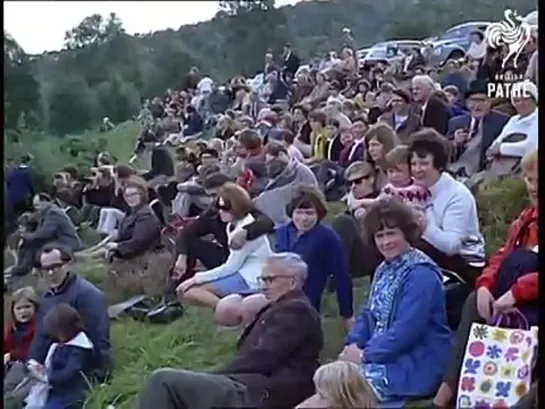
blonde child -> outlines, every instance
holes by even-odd
[[[313,379],[317,393],[299,405],[297,409],[321,408],[326,409],[371,409],[376,407],[376,397],[368,382],[362,374],[359,366],[355,363],[344,361],[337,361],[321,366],[316,372]]]
[[[9,317],[7,317],[7,324],[4,329],[4,367],[5,371],[4,382],[4,397],[19,403],[27,394],[30,389],[30,383],[23,387],[18,387],[26,377],[26,369],[25,364],[28,358],[29,349],[35,332],[36,314],[39,305],[37,293],[32,287],[23,287],[14,292],[11,298],[9,306]]]
[[[414,207],[416,211],[423,212],[428,207],[431,197],[431,193],[422,186],[415,184],[411,174],[409,161],[410,157],[407,145],[398,145],[386,154],[385,159],[385,167],[388,181],[377,198],[373,199],[362,199],[355,202],[353,207],[367,207],[372,205],[386,196],[396,196],[406,203]]]
[[[32,287],[25,287],[18,290],[12,295],[9,310],[10,314],[7,325],[4,329],[4,365],[15,362],[25,362],[27,359],[28,351],[34,335],[36,312],[39,304],[37,295],[35,291]]]

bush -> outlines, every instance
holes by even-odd
[[[483,185],[479,190],[476,196],[481,229],[486,241],[487,254],[489,255],[496,250],[504,243],[510,224],[518,215],[524,207],[528,206],[529,201],[524,182],[519,178],[510,178],[488,185]]]
[[[25,129],[5,136],[5,163],[16,164],[21,156],[28,151],[34,156],[33,166],[36,190],[41,191],[49,189],[54,173],[64,166],[70,164],[76,166],[82,175],[88,174],[94,159],[100,151],[107,150],[120,161],[124,162],[128,160],[138,134],[139,124],[133,121],[128,121],[117,126],[109,132],[103,134],[96,131],[87,131],[80,135],[65,137],[57,137],[49,135],[44,132]]]

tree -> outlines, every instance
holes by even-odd
[[[4,32],[4,127],[8,129],[12,129],[16,127],[20,117],[23,113],[27,113],[27,125],[36,125],[37,120],[37,112],[39,108],[39,101],[38,84],[32,72],[31,64],[27,55],[22,48],[9,33]],[[28,124],[28,119],[32,120]]]
[[[239,73],[246,75],[255,72],[261,67],[266,49],[279,49],[281,44],[286,43],[286,30],[279,29],[287,24],[283,11],[274,8],[274,0],[247,1],[243,0],[231,0],[229,1],[220,1],[220,11],[217,16],[225,22],[227,42],[236,46],[231,52],[239,64]]]
[[[220,0],[219,5],[220,13],[224,13],[228,15],[233,16],[246,12],[259,10],[264,11],[270,10],[274,8],[274,0]]]
[[[106,22],[100,14],[94,14],[83,19],[78,26],[75,27],[65,33],[65,47],[68,49],[79,49],[88,46],[102,44],[111,40],[119,34],[125,32],[122,22],[115,13],[110,13],[110,14]]]

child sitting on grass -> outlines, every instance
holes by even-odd
[[[76,409],[82,407],[89,384],[85,375],[90,365],[93,344],[84,332],[84,327],[81,317],[75,309],[66,303],[61,303],[54,307],[44,318],[44,327],[54,342],[50,347],[43,366],[33,360],[29,361],[28,368],[31,373],[39,382],[34,385],[26,399],[26,409]]]
[[[35,291],[32,287],[25,287],[18,290],[12,295],[10,305],[10,315],[8,323],[4,330],[4,365],[6,366],[15,362],[25,362],[27,359],[28,351],[34,335],[36,312],[39,304],[37,295]]]
[[[30,345],[34,336],[36,313],[39,304],[37,295],[35,291],[32,287],[23,287],[13,293],[9,306],[9,315],[7,324],[4,329],[4,344],[3,348],[4,354],[4,397],[10,399],[17,401],[22,401],[30,389],[30,386],[16,388],[24,379],[26,375],[26,369],[25,364],[27,360]]]

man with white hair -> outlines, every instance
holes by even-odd
[[[138,405],[139,409],[184,409],[197,408],[201,409],[255,407],[266,408],[293,407],[313,394],[312,376],[319,365],[318,358],[324,341],[319,316],[304,294],[303,287],[307,273],[307,267],[301,257],[293,253],[277,253],[268,258],[259,277],[266,297],[270,303],[260,311],[245,330],[237,344],[237,351],[231,361],[218,370],[207,373],[166,368],[157,370],[149,377],[141,391]]]
[[[516,158],[520,159],[538,147],[538,89],[536,85],[527,79],[526,81],[515,83],[511,88],[511,100],[517,112],[506,124],[500,134],[487,151],[487,157],[492,158],[505,157]]]
[[[412,95],[420,114],[422,127],[429,127],[434,129],[442,135],[446,135],[448,127],[448,123],[450,116],[448,106],[440,99],[432,95],[437,91],[434,80],[428,75],[416,75],[412,80]]]

